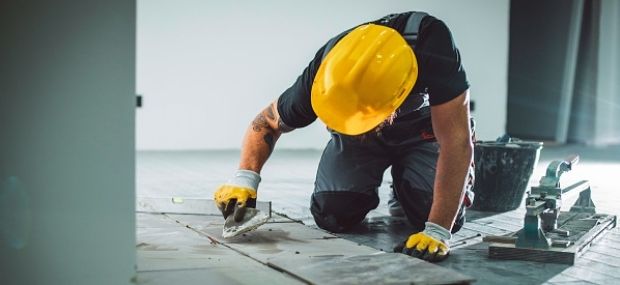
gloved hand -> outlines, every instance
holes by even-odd
[[[232,214],[235,221],[238,222],[242,220],[246,211],[246,207],[255,208],[256,206],[257,191],[258,185],[261,179],[259,174],[253,171],[247,170],[237,170],[233,178],[218,188],[214,194],[215,203],[222,213],[225,219]]]
[[[394,248],[394,251],[409,255],[431,262],[438,262],[444,260],[448,256],[450,248],[449,247],[449,241],[451,238],[451,232],[441,226],[430,222],[426,222],[424,231],[413,234],[404,242]]]

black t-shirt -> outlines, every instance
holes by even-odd
[[[461,94],[469,88],[465,72],[461,64],[460,54],[454,43],[450,30],[442,21],[430,16],[425,16],[421,22],[416,43],[412,46],[418,62],[418,78],[409,96],[397,111],[397,116],[394,121],[394,125],[414,120],[418,121],[422,112],[427,118],[430,114],[428,105],[437,105],[447,102]],[[313,81],[328,47],[327,43],[317,51],[316,55],[291,87],[290,87],[279,97],[277,105],[279,114],[283,122],[290,127],[299,128],[304,127],[315,121],[317,117],[311,105],[311,92]],[[402,14],[390,15],[369,23],[387,26],[403,34],[408,19],[412,12],[407,12]],[[353,29],[344,32],[335,37],[336,42]]]

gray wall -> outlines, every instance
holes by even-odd
[[[564,71],[568,66],[567,57],[572,6],[580,0],[550,0],[546,1],[526,0],[511,1],[510,38],[510,46],[507,129],[509,133],[516,136],[539,139],[553,140],[557,131],[559,112],[558,106],[562,96],[562,87]]]
[[[476,101],[479,139],[493,139],[505,132],[507,85],[509,0],[398,0],[386,1],[364,0],[338,0],[295,1],[285,0],[256,1],[252,0],[218,1],[184,0],[180,1],[155,0],[138,0],[137,62],[137,89],[144,97],[144,107],[137,111],[137,149],[208,149],[239,148],[244,131],[256,114],[289,87],[318,49],[328,39],[343,30],[362,22],[376,19],[389,13],[412,10],[426,11],[445,21],[452,31],[470,80],[472,98]],[[311,126],[283,136],[278,143],[278,148],[322,148],[329,138],[322,123],[318,121]]]
[[[620,140],[620,2],[615,0],[551,0],[545,1],[527,0],[511,1],[509,84],[507,129],[510,134],[523,138],[592,144],[618,144]],[[572,31],[571,24],[578,23],[577,28]]]
[[[580,36],[579,49],[579,56],[577,62],[578,68],[575,75],[575,86],[573,104],[571,108],[570,125],[568,136],[568,140],[574,142],[587,142],[582,139],[595,137],[595,130],[594,126],[596,122],[595,118],[596,106],[594,98],[597,90],[598,56],[598,49],[600,9],[600,5],[592,1],[586,1],[584,7],[583,23]]]
[[[596,112],[595,135],[592,141],[595,144],[620,144],[620,1],[614,0],[600,0],[600,13],[598,41],[599,48],[598,51],[597,85],[596,96],[594,99]]]
[[[2,0],[0,7],[0,284],[129,284],[135,270],[134,173],[135,2],[124,0],[93,1],[75,0],[42,1],[28,0]]]

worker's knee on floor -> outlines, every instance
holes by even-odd
[[[330,192],[316,192],[312,195],[311,204],[311,212],[317,225],[321,228],[331,232],[345,232],[361,222],[369,211],[377,207],[379,202],[378,197],[354,192],[332,191]]]
[[[356,224],[347,224],[340,221],[337,216],[331,215],[321,216],[323,215],[317,215],[313,213],[314,219],[318,227],[327,231],[335,233],[339,233],[346,232]]]

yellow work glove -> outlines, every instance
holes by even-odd
[[[450,248],[449,245],[449,241],[451,238],[451,233],[446,229],[441,226],[430,222],[426,222],[424,231],[417,233],[411,235],[405,242],[394,248],[394,251],[409,255],[418,258],[431,262],[438,262],[444,260],[448,256]]]
[[[222,213],[225,219],[232,214],[235,221],[238,222],[242,220],[244,216],[247,207],[256,208],[257,188],[261,179],[258,173],[248,170],[238,170],[235,174],[233,178],[226,183],[222,185],[215,191],[214,196],[215,203]]]

